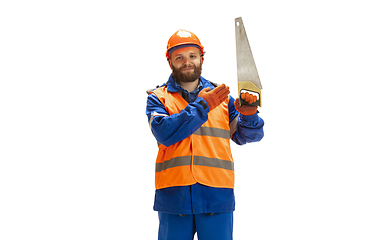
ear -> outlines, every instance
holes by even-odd
[[[168,60],[168,63],[171,69],[172,69],[171,60],[170,59],[166,59]]]
[[[201,60],[201,66],[203,64],[204,58],[202,55]]]

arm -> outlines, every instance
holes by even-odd
[[[158,98],[154,94],[148,95],[146,112],[151,129],[153,134],[157,140],[159,142],[167,147],[180,141],[188,137],[198,129],[201,125],[207,121],[208,117],[209,108],[205,108],[199,103],[202,101],[207,105],[204,99],[200,97],[197,98],[195,102],[189,103],[186,108],[181,111],[180,113],[176,114],[169,115],[165,108]]]
[[[256,114],[254,114],[249,116],[241,114],[237,111],[234,104],[235,100],[230,96],[229,107],[228,105],[231,123],[230,126],[233,126],[237,129],[231,130],[235,132],[231,135],[231,138],[236,144],[241,145],[252,142],[256,142],[261,140],[264,135],[263,129],[264,123],[263,119],[258,116],[258,110]]]

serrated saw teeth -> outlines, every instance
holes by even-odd
[[[241,98],[242,99],[250,104],[254,103],[255,102],[259,99],[259,93],[245,90],[241,90],[240,94]]]

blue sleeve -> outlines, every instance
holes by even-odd
[[[235,100],[231,95],[229,98],[228,108],[229,114],[229,121],[230,123],[237,117],[239,113],[236,109],[234,104]]]
[[[185,109],[181,110],[181,113],[169,115],[164,106],[154,94],[148,95],[146,113],[151,126],[152,132],[158,142],[168,147],[188,137],[193,133],[204,123],[208,120],[208,115],[209,109],[207,106],[206,108],[199,102],[203,101],[206,107],[207,103],[200,97],[198,97],[195,102],[189,103]]]
[[[258,116],[258,111],[255,115],[248,116],[241,114],[237,111],[234,105],[234,99],[231,97],[228,108],[229,107],[230,121],[234,120],[237,115],[239,115],[238,120],[237,126],[237,130],[232,134],[232,139],[236,144],[241,145],[252,142],[256,142],[261,140],[264,136],[263,125],[264,127],[264,122],[262,118]]]

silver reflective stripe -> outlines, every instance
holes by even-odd
[[[228,161],[215,158],[211,158],[200,156],[194,156],[194,165],[206,166],[211,167],[221,168],[223,169],[230,170],[234,171],[234,164],[232,161]]]
[[[230,139],[230,131],[228,130],[218,128],[206,127],[201,127],[193,133],[196,135],[207,136],[224,138],[226,139]]]
[[[166,117],[170,115],[162,114],[160,114],[155,111],[151,113],[151,117],[149,121],[149,126],[151,130],[152,130],[152,129],[151,125],[154,117],[157,116],[162,116]]]
[[[233,134],[237,131],[237,127],[239,114],[238,114],[235,119],[231,122],[229,126],[230,126],[230,136],[232,137]]]
[[[230,170],[234,171],[234,164],[232,161],[228,161],[215,158],[211,158],[200,156],[194,156],[194,165],[205,166],[219,168]],[[167,169],[180,166],[186,166],[191,165],[191,156],[183,156],[181,157],[176,157],[162,163],[156,163],[156,172],[160,172]]]
[[[156,163],[156,172],[160,172],[167,169],[175,167],[182,166],[191,165],[191,156],[182,156],[180,157],[176,157],[162,163]]]

